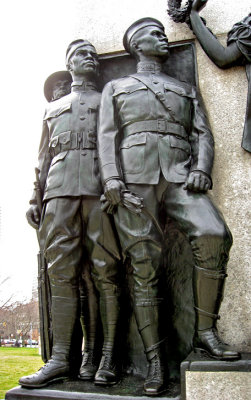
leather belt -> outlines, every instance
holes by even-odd
[[[51,139],[49,146],[52,151],[54,157],[55,156],[60,153],[68,150],[85,149],[96,149],[96,139],[97,135],[96,132],[88,132],[87,136],[84,132],[76,132],[66,131],[68,132],[63,132],[55,137]]]
[[[187,140],[188,136],[184,127],[181,125],[162,119],[158,119],[156,120],[152,120],[138,121],[131,124],[123,128],[123,133],[124,131],[125,136],[129,136],[133,134],[142,132],[146,131],[153,132],[157,132],[163,134],[170,134],[175,135]]]

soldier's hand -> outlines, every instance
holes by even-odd
[[[191,171],[189,175],[185,184],[184,189],[196,192],[207,192],[211,186],[211,181],[209,177],[205,174],[203,172],[197,171]]]
[[[27,212],[26,215],[26,219],[27,217],[28,222],[31,226],[37,230],[39,229],[40,217],[40,213],[37,205],[31,205],[31,206]]]
[[[200,12],[206,5],[206,4],[208,0],[194,0],[192,4],[192,11]]]
[[[109,202],[111,204],[115,205],[119,203],[121,199],[121,190],[125,190],[126,189],[125,185],[121,180],[117,179],[112,179],[108,181],[107,181],[105,185],[104,192],[106,198]]]

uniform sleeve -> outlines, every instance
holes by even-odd
[[[238,48],[248,62],[251,62],[251,14],[248,15],[243,21],[236,23],[228,34],[227,44],[229,45],[234,42],[235,42]]]
[[[104,183],[111,179],[122,179],[122,174],[120,170],[119,159],[119,123],[118,116],[116,111],[115,102],[113,96],[113,89],[111,81],[105,87],[103,91],[101,99],[99,120],[98,137],[98,147],[100,167],[101,178]]]
[[[49,132],[47,123],[44,119],[43,124],[43,126],[41,139],[39,149],[38,162],[39,176],[40,186],[42,193],[43,194],[48,173],[52,158],[52,157],[49,150]],[[34,190],[32,197],[30,201],[31,204],[36,204],[36,193]]]
[[[211,173],[213,165],[214,155],[214,141],[207,115],[203,102],[201,95],[195,89],[195,97],[193,101],[193,111],[192,124],[190,136],[190,141],[192,152],[192,159],[191,172],[196,170],[201,171],[211,177]]]

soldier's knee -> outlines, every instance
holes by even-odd
[[[231,233],[228,227],[224,221],[225,220],[221,220],[213,221],[213,219],[209,225],[209,223],[205,224],[201,224],[201,226],[197,227],[195,234],[193,236],[192,241],[198,241],[202,242],[211,243],[209,242],[215,243],[216,246],[221,244],[223,243],[230,248],[233,242],[232,234]]]

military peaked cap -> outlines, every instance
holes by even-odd
[[[134,34],[139,31],[139,30],[148,26],[156,26],[160,28],[164,33],[164,27],[162,23],[156,19],[148,17],[147,17],[140,19],[133,23],[126,31],[123,38],[123,44],[126,51],[130,53],[130,42]]]
[[[58,81],[67,80],[70,82],[68,83],[72,83],[72,79],[71,74],[67,71],[57,71],[49,76],[46,80],[44,84],[44,94],[48,102],[50,102],[52,99],[54,86]]]

